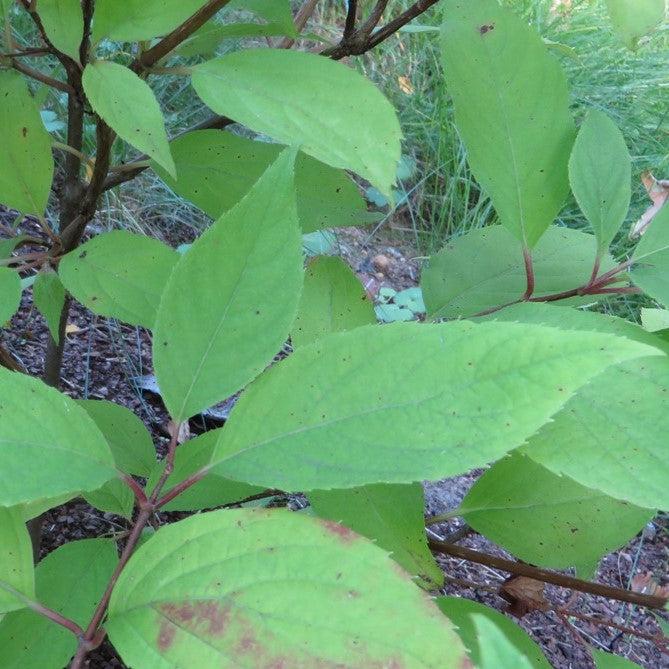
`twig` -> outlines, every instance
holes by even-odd
[[[308,20],[312,15],[319,0],[305,0],[305,1],[296,14],[294,20],[295,29],[298,34],[302,32]],[[277,48],[286,49],[291,48],[295,43],[295,39],[291,37],[286,37],[281,40]]]
[[[376,27],[381,19],[384,12],[388,4],[388,0],[378,0],[370,13],[369,17],[361,27],[359,31],[368,37]]]
[[[343,34],[343,39],[346,40],[350,38],[353,34],[355,30],[355,26],[357,15],[357,0],[348,0],[348,6],[344,29]]]
[[[620,601],[624,601],[650,608],[663,609],[667,603],[666,598],[634,592],[614,587],[582,580],[529,565],[524,563],[511,561],[450,543],[428,539],[428,543],[433,550],[515,574],[529,577],[536,580],[553,584],[558,586]]]
[[[11,64],[13,68],[25,75],[44,84],[67,93],[73,93],[74,89],[69,84],[48,76],[40,71],[30,67],[15,59],[12,59]]]
[[[526,290],[523,296],[522,300],[529,300],[534,292],[535,286],[535,281],[532,255],[529,248],[525,247],[523,250],[523,255],[526,278]]]

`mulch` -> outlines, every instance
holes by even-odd
[[[139,388],[135,379],[151,373],[150,337],[146,331],[95,316],[74,302],[71,312],[64,358],[62,391],[73,397],[112,400],[133,410],[145,423],[151,432],[159,454],[164,454],[167,439],[165,433],[168,417],[158,397]],[[541,646],[554,667],[584,669],[593,667],[585,644],[621,655],[649,669],[669,667],[669,657],[661,655],[654,643],[603,626],[572,620],[570,626],[553,613],[532,612],[518,621]],[[374,293],[383,285],[402,289],[416,284],[419,271],[410,249],[403,247],[400,241],[377,234],[370,238],[366,231],[346,231],[338,236],[339,250]],[[669,551],[669,530],[665,518],[658,517],[652,529],[631,541],[627,546],[603,559],[597,577],[600,582],[625,588],[632,576],[645,572],[666,576]],[[83,538],[114,535],[128,529],[128,520],[96,510],[79,498],[46,513],[41,557],[67,542]],[[24,295],[21,308],[7,330],[0,333],[3,343],[33,375],[41,375],[48,334],[43,318],[32,305],[31,293],[29,289]],[[489,589],[504,580],[507,575],[487,567],[440,555],[438,560],[448,578],[470,583],[448,583],[442,592],[467,597],[503,611],[508,603]],[[564,605],[568,602],[577,612],[591,616],[603,616],[647,634],[656,634],[659,628],[653,614],[639,607],[585,595],[572,596],[569,592],[549,586],[545,593],[551,604]],[[426,485],[426,511],[430,515],[455,508],[480,472]],[[106,643],[90,655],[90,667],[102,669],[125,667],[111,646]],[[471,534],[462,539],[462,545],[508,557],[505,552],[479,535]],[[458,520],[433,528],[443,537],[458,527]],[[381,272],[372,260],[381,253],[390,261]],[[188,240],[171,231],[167,240],[174,245]]]

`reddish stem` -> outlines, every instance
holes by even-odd
[[[523,254],[526,277],[526,290],[523,296],[522,300],[529,300],[534,292],[535,286],[535,281],[533,263],[531,252],[529,248],[525,247],[523,250]]]

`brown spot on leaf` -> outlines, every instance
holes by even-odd
[[[176,632],[175,626],[167,620],[162,620],[160,626],[157,642],[157,646],[160,651],[166,651],[172,646]]]
[[[320,520],[319,522],[324,526],[327,531],[339,537],[343,543],[350,543],[359,537],[357,534],[347,527],[331,520]]]
[[[22,127],[22,136],[25,137],[27,136],[27,131],[28,133],[27,127]]]
[[[495,27],[494,23],[489,23],[491,24],[484,24],[480,26],[478,30],[479,30],[480,35],[483,36],[494,29]]]
[[[197,627],[204,626],[206,635],[220,637],[225,633],[230,620],[230,606],[223,606],[214,600],[203,602],[165,603],[160,606],[160,611],[169,619],[178,622],[187,627]]]

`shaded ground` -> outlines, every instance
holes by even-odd
[[[160,453],[164,452],[167,415],[158,398],[139,389],[135,378],[151,372],[150,339],[145,331],[93,316],[75,303],[70,317],[64,361],[63,390],[71,396],[113,400],[132,409],[148,426]],[[526,616],[520,623],[541,645],[555,667],[584,669],[592,666],[583,643],[620,654],[648,668],[669,667],[669,658],[661,655],[653,643],[606,627],[575,621],[571,630],[556,614],[535,613]],[[376,294],[382,285],[400,289],[416,285],[420,266],[400,235],[374,234],[370,239],[368,231],[348,230],[338,233],[338,250],[358,273],[371,294]],[[603,560],[598,575],[600,582],[625,588],[632,576],[645,573],[666,574],[669,539],[667,528],[658,520],[654,529]],[[88,537],[119,535],[129,528],[126,520],[94,509],[81,500],[76,500],[46,513],[42,557],[67,541]],[[32,306],[30,291],[26,291],[20,311],[13,319],[9,330],[0,334],[5,344],[33,374],[41,374],[48,333],[42,318]],[[506,575],[489,568],[439,555],[439,560],[448,578],[457,580],[446,587],[444,592],[468,597],[502,610],[506,603],[489,589],[503,581]],[[603,616],[647,634],[657,634],[658,626],[653,615],[637,607],[580,594],[569,602],[581,614]],[[431,515],[455,508],[478,475],[473,473],[427,486],[427,513]],[[91,656],[89,666],[102,669],[124,667],[110,646],[104,645]],[[461,541],[465,546],[510,557],[479,535],[471,534]],[[565,605],[570,593],[551,586],[546,589],[549,600],[556,605]],[[442,537],[458,527],[458,520],[434,528]],[[169,243],[189,241],[169,233]]]

